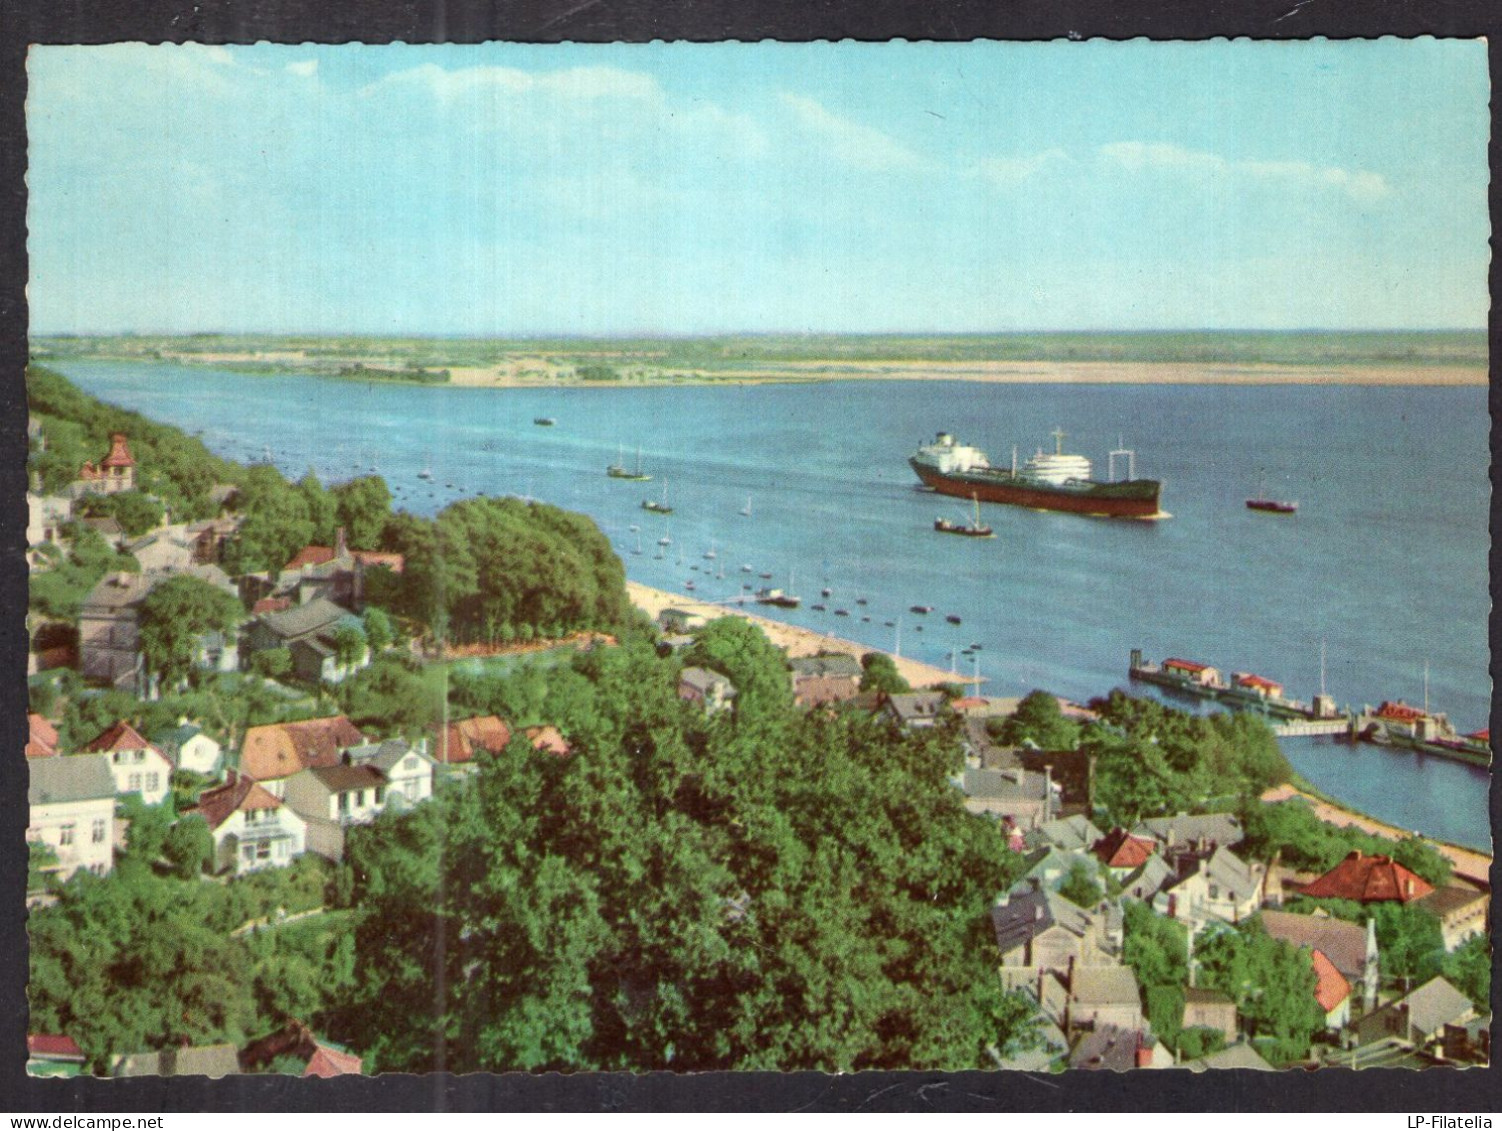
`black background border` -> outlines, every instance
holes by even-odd
[[[630,1074],[407,1076],[308,1081],[279,1076],[226,1079],[34,1080],[24,1074],[26,943],[21,909],[24,898],[24,639],[19,612],[26,604],[24,476],[24,367],[26,358],[25,253],[25,57],[27,44],[143,42],[587,42],[671,40],[1043,40],[1069,38],[1264,39],[1496,36],[1502,11],[1483,0],[1444,3],[1260,0],[1229,5],[1222,0],[1046,0],[934,3],[694,0],[413,0],[177,0],[0,0],[0,433],[0,550],[0,649],[8,675],[0,681],[0,908],[0,1109],[13,1111],[149,1113],[222,1110],[756,1111],[1296,1111],[1487,1112],[1502,1109],[1502,1069],[1291,1073],[1215,1072],[1064,1073],[864,1073],[834,1077],[816,1073]],[[1493,228],[1498,214],[1497,142],[1491,144]],[[1493,425],[1493,529],[1498,515],[1497,434]],[[1489,399],[1494,423],[1502,413],[1502,396],[1493,380]],[[1493,90],[1502,78],[1495,46],[1489,54]],[[1495,315],[1490,326],[1491,357],[1501,344]],[[1492,550],[1493,603],[1497,604],[1497,552]],[[1495,829],[1500,801],[1494,786],[1491,802]]]

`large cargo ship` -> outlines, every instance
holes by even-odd
[[[1036,452],[1019,470],[1014,449],[1012,467],[993,468],[984,451],[957,443],[951,434],[940,431],[933,443],[921,445],[908,461],[920,480],[938,493],[960,497],[975,497],[982,501],[1095,516],[1152,519],[1170,517],[1159,508],[1160,482],[1134,478],[1134,453],[1122,449],[1111,453],[1112,461],[1123,456],[1129,471],[1125,480],[1102,482],[1091,479],[1091,463],[1086,457],[1062,453],[1063,431],[1054,431],[1055,453]]]

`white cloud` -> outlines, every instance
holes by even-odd
[[[816,136],[829,147],[829,152],[839,161],[867,171],[925,171],[929,165],[920,156],[885,133],[833,113],[814,99],[783,92],[779,97],[784,106],[791,110],[799,126]]]
[[[310,59],[290,63],[285,68],[288,73],[301,77],[313,77],[317,72],[319,62],[315,59]]]
[[[567,100],[634,99],[657,100],[662,94],[656,79],[647,74],[608,67],[585,66],[540,73],[504,66],[482,66],[449,70],[430,63],[384,77],[361,92],[373,93],[382,88],[416,85],[426,88],[440,100],[449,101],[481,94],[521,96],[531,94],[550,96]]]
[[[1097,152],[1104,161],[1132,172],[1163,170],[1190,174],[1288,184],[1306,188],[1327,188],[1342,192],[1361,203],[1370,203],[1390,196],[1391,188],[1380,174],[1295,161],[1230,160],[1215,154],[1166,143],[1126,141],[1102,145]]]
[[[1056,147],[1031,155],[984,158],[979,165],[980,173],[997,185],[1008,186],[1022,182],[1050,167],[1073,164],[1072,160],[1063,149]]]

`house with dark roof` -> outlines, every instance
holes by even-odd
[[[197,563],[194,539],[187,535],[185,525],[163,525],[125,543],[124,551],[136,559],[143,573],[170,572],[186,569]]]
[[[247,662],[259,652],[285,647],[290,654],[294,671],[299,678],[313,682],[339,682],[368,665],[371,651],[366,646],[357,660],[347,663],[339,658],[335,641],[336,633],[341,625],[359,626],[359,621],[345,608],[324,597],[318,597],[306,603],[279,611],[262,614],[251,621],[243,636],[242,660]]]
[[[1241,842],[1245,835],[1240,819],[1232,813],[1180,814],[1147,818],[1139,822],[1131,831],[1133,835],[1153,840],[1160,852],[1188,846],[1204,849],[1220,846],[1233,847]]]
[[[1176,875],[1164,883],[1153,899],[1154,911],[1189,924],[1196,929],[1212,921],[1238,923],[1255,913],[1261,901],[1265,868],[1260,862],[1246,863],[1234,855],[1228,847],[1220,846],[1207,855],[1188,853],[1175,857]]]
[[[386,807],[389,782],[385,774],[377,767],[368,763],[357,765],[342,763],[330,766],[318,766],[300,772],[287,779],[285,787],[286,802],[307,824],[307,849],[336,862],[343,860],[344,830],[351,825],[371,823]]]
[[[379,770],[386,780],[386,806],[402,809],[409,808],[433,796],[435,763],[424,751],[399,740],[393,740],[353,747],[344,752],[343,761],[347,764],[357,766],[367,765]]]
[[[1129,1031],[1142,1030],[1146,1025],[1141,998],[1141,987],[1132,968],[1124,964],[1101,965],[1085,965],[1076,963],[1067,971],[1068,999],[1065,1028],[1068,1033],[1110,1026]]]
[[[1241,1042],[1187,1063],[1191,1071],[1221,1070],[1225,1069],[1263,1071],[1275,1071],[1274,1067],[1250,1044]]]
[[[1369,920],[1365,927],[1318,912],[1305,914],[1265,909],[1260,912],[1261,923],[1269,935],[1295,947],[1321,951],[1334,967],[1351,985],[1358,996],[1353,1003],[1353,1011],[1371,1007],[1376,1002],[1379,986],[1379,955],[1373,920]]]
[[[852,700],[860,695],[860,684],[864,671],[858,659],[846,654],[832,654],[790,659],[795,704],[801,707],[809,708]]]
[[[1089,851],[1104,835],[1085,814],[1077,814],[1069,817],[1059,818],[1042,823],[1027,839],[1035,848],[1045,843],[1066,851]]]
[[[1035,829],[1051,820],[1060,802],[1060,789],[1048,773],[1037,773],[1018,767],[1006,769],[986,769],[970,767],[964,770],[959,783],[965,795],[965,808],[972,813],[1011,820],[1012,826],[1026,832]]]
[[[294,1061],[304,1066],[299,1074],[303,1077],[330,1077],[342,1075],[360,1075],[362,1070],[361,1058],[341,1047],[320,1039],[304,1023],[290,1019],[282,1028],[245,1046],[239,1054],[240,1071],[248,1073],[267,1071],[276,1062]]]
[[[79,616],[79,654],[80,672],[86,680],[138,693],[144,691],[136,609],[152,589],[152,580],[138,573],[112,572],[100,579],[82,603]]]
[[[933,727],[940,719],[950,713],[947,698],[942,692],[913,692],[909,693],[896,693],[885,695],[881,709],[886,717],[900,726],[911,729],[925,729]]]
[[[126,721],[120,720],[83,746],[83,753],[106,755],[118,795],[137,794],[146,805],[160,804],[170,791],[171,762]]]
[[[1435,890],[1428,882],[1387,855],[1367,855],[1353,850],[1335,867],[1304,887],[1303,893],[1306,897],[1339,899],[1365,903],[1385,901],[1413,902],[1431,894]]]
[[[1173,1065],[1173,1056],[1164,1045],[1142,1028],[1130,1030],[1107,1024],[1082,1033],[1070,1053],[1068,1063],[1071,1069],[1120,1072],[1144,1068],[1167,1068]]]
[[[247,728],[238,761],[240,771],[253,777],[276,796],[283,797],[286,779],[310,767],[340,765],[345,750],[367,744],[367,738],[344,715],[265,725]]]
[[[323,598],[356,610],[363,608],[367,575],[371,570],[383,569],[399,576],[404,570],[404,559],[402,554],[349,549],[344,528],[337,529],[334,546],[310,545],[304,547],[284,566],[276,583],[278,591],[293,590],[299,603]]]
[[[1083,909],[1046,888],[1040,887],[1020,894],[1004,893],[990,912],[1001,967],[1052,970],[1066,970],[1072,962],[1086,965],[1110,960],[1104,946],[1103,924],[1093,911]]]
[[[1475,1016],[1475,1009],[1469,998],[1442,977],[1435,977],[1407,995],[1376,1010],[1359,1019],[1355,1024],[1358,1041],[1363,1044],[1394,1038],[1421,1048],[1443,1037],[1445,1026],[1462,1024]]]
[[[1121,887],[1121,899],[1151,902],[1164,885],[1174,880],[1177,876],[1174,870],[1160,855],[1153,855],[1137,868],[1117,880]]]
[[[56,862],[45,870],[64,880],[81,868],[102,876],[112,870],[115,844],[115,780],[107,757],[98,753],[39,759],[29,762],[27,841],[45,844],[56,857]]]
[[[230,770],[226,784],[203,792],[195,805],[184,809],[183,816],[200,815],[208,825],[215,844],[214,867],[216,871],[239,875],[267,868],[287,865],[305,850],[307,831],[305,820],[251,777]]]

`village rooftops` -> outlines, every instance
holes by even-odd
[[[1230,1069],[1273,1071],[1273,1066],[1250,1045],[1243,1042],[1225,1048],[1189,1063],[1189,1067],[1194,1071]]]
[[[1367,955],[1367,930],[1358,924],[1318,914],[1303,914],[1265,909],[1260,912],[1261,922],[1270,936],[1287,942],[1294,946],[1320,950],[1343,975],[1354,982],[1363,977]]]
[[[271,724],[249,728],[245,734],[240,760],[241,770],[261,781],[281,779],[313,766],[338,764],[342,750],[366,744],[366,737],[343,715],[289,723]]]
[[[1000,954],[1006,955],[1055,925],[1083,939],[1091,931],[1092,921],[1090,914],[1063,897],[1044,888],[1008,897],[1007,902],[993,907],[990,912],[994,934]]]
[[[471,762],[478,751],[483,750],[496,754],[503,752],[513,735],[507,723],[496,715],[475,717],[449,723],[447,728],[436,727],[433,756],[441,764],[462,764]]]
[[[152,747],[150,743],[126,721],[122,720],[112,725],[83,747],[85,753],[109,753],[119,751],[129,751],[142,750]]]
[[[1069,994],[1071,1003],[1087,1007],[1119,1006],[1140,1007],[1141,989],[1135,973],[1129,965],[1106,965],[1101,966],[1075,966],[1069,972]]]
[[[277,636],[288,641],[332,630],[341,620],[351,615],[348,610],[323,597],[318,597],[304,604],[295,606],[282,611],[263,614],[259,622]]]
[[[864,674],[864,669],[856,658],[847,654],[833,654],[790,659],[789,665],[796,677],[848,677],[858,679]]]
[[[1327,956],[1320,949],[1314,949],[1311,955],[1314,970],[1317,980],[1315,996],[1321,1008],[1328,1014],[1334,1010],[1350,996],[1352,988],[1350,981],[1344,977]]]
[[[1350,900],[1365,903],[1384,901],[1411,902],[1430,895],[1434,890],[1433,886],[1407,868],[1385,855],[1368,856],[1354,850],[1330,871],[1304,887],[1302,894],[1309,897]]]
[[[1065,850],[1090,850],[1104,835],[1086,815],[1078,814],[1069,817],[1056,819],[1045,823],[1036,830],[1032,839],[1043,841]]]
[[[44,716],[33,712],[28,715],[28,739],[25,749],[26,758],[54,757],[58,755],[59,736],[56,730]]]
[[[1244,839],[1245,833],[1238,818],[1228,813],[1190,814],[1181,813],[1170,816],[1148,818],[1139,822],[1131,831],[1134,836],[1150,838],[1165,847],[1202,841],[1217,845],[1234,846]]]
[[[229,783],[214,789],[204,791],[199,797],[197,804],[184,810],[185,814],[195,813],[202,816],[211,829],[217,829],[237,811],[268,811],[281,808],[284,803],[258,784],[253,777],[231,773]]]
[[[1135,836],[1120,827],[1114,829],[1093,846],[1092,851],[1108,867],[1114,869],[1137,869],[1156,853],[1156,843],[1148,838]]]
[[[116,793],[114,777],[105,756],[96,754],[40,759],[29,764],[28,805],[33,806],[65,803],[114,797]]]
[[[119,571],[106,574],[93,588],[82,604],[80,612],[80,617],[101,617],[117,614],[136,605],[145,598],[152,588],[153,580],[139,573]]]
[[[1081,1036],[1069,1057],[1070,1069],[1117,1071],[1128,1071],[1148,1065],[1152,1041],[1143,1032],[1106,1025]]]

